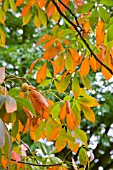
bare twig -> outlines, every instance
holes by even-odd
[[[78,35],[79,35],[81,39],[84,43],[90,52],[92,56],[94,56],[95,59],[104,67],[113,75],[113,71],[107,66],[102,62],[101,62],[94,52],[93,51],[87,42],[82,35],[80,31],[74,23],[63,13],[57,4],[55,0],[52,0],[52,1],[56,8],[59,13],[59,15],[60,13],[62,17],[63,16],[74,28],[78,33]],[[65,7],[62,2],[62,4],[65,8],[66,6],[66,9],[68,9],[65,4]],[[69,11],[70,13],[70,10]]]

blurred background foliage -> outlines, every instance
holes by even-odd
[[[14,74],[18,76],[23,76],[30,80],[31,85],[37,86],[35,79],[35,74],[41,63],[39,62],[36,66],[31,75],[27,74],[29,70],[30,66],[34,60],[41,57],[43,53],[42,47],[35,47],[36,42],[38,42],[39,38],[43,36],[46,33],[50,33],[54,23],[50,20],[47,28],[43,27],[39,28],[35,28],[32,19],[28,25],[22,26],[21,18],[19,18],[20,14],[19,12],[15,15],[11,10],[7,14],[7,18],[4,27],[6,34],[7,40],[5,49],[0,47],[0,66],[6,66],[8,72]],[[90,170],[113,170],[113,106],[112,108],[113,102],[113,85],[112,80],[107,82],[99,72],[95,74],[91,71],[88,77],[90,79],[92,87],[91,95],[97,99],[100,105],[94,109],[96,116],[96,122],[95,124],[88,122],[84,117],[81,123],[81,128],[87,133],[89,142],[89,147],[93,152],[95,156],[94,160],[91,164]],[[34,145],[30,139],[29,141],[29,134],[27,135],[23,135],[23,142],[27,143],[33,151],[37,149],[37,151],[41,150],[38,160],[42,157],[52,154],[53,149],[52,148],[53,146],[51,142],[49,148],[47,142],[44,143],[43,146],[38,142]],[[67,147],[60,152],[56,156],[62,159],[65,159],[65,161],[70,161],[73,156],[76,161],[77,156],[69,151]],[[8,86],[10,89],[10,85],[15,87],[16,86],[20,87],[22,82],[16,80]],[[50,69],[52,73],[52,67],[50,64]],[[55,96],[51,97],[56,100]],[[50,93],[48,97],[52,96]],[[42,162],[44,164],[44,158]],[[63,27],[63,25],[60,26]]]

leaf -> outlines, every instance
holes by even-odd
[[[56,40],[53,36],[48,40],[50,41],[47,41],[43,47],[44,48],[48,49],[49,48],[53,45]]]
[[[63,93],[67,88],[70,82],[71,74],[68,74],[68,75],[61,79],[61,80],[58,84],[56,83],[58,82],[54,81],[56,87],[59,92],[59,93]]]
[[[81,75],[80,76],[81,80],[83,84],[87,89],[91,90],[90,80],[88,78]]]
[[[57,47],[53,47],[48,49],[44,52],[43,59],[51,59],[55,57],[59,52],[59,48]]]
[[[66,133],[65,129],[63,128],[60,132],[58,137],[57,138],[56,143],[55,141],[55,146],[58,152],[60,152],[66,145],[66,141],[67,141],[65,137]]]
[[[5,78],[5,67],[0,67],[0,84],[2,84],[4,82]]]
[[[74,0],[77,6],[82,6],[83,4],[83,0]]]
[[[16,6],[19,6],[24,3],[24,0],[16,0]]]
[[[91,96],[86,96],[82,97],[79,97],[78,100],[79,103],[87,106],[88,107],[92,107],[100,105],[99,104],[96,100],[96,99]]]
[[[4,0],[3,7],[3,8],[6,13],[9,7],[9,1],[8,0]]]
[[[90,68],[89,61],[89,57],[87,56],[82,63],[80,69],[80,74],[85,77],[89,72]]]
[[[107,42],[112,41],[113,39],[113,33],[112,35],[113,28],[113,24],[111,25],[110,26],[107,31]]]
[[[113,1],[111,0],[109,0],[109,2],[108,4],[108,0],[100,0],[100,2],[98,2],[107,6],[113,6]]]
[[[35,117],[36,115],[36,114],[31,104],[27,99],[23,98],[16,97],[17,104],[18,102],[21,106],[23,109],[23,106],[27,108]]]
[[[5,104],[7,113],[11,113],[17,110],[17,104],[15,99],[14,98],[10,96],[6,96],[6,100]]]
[[[35,15],[34,20],[34,24],[38,29],[40,27],[41,23],[40,19],[36,13]]]
[[[15,138],[18,132],[19,127],[18,120],[17,118],[16,120],[13,127],[12,128],[12,136]]]
[[[46,77],[46,73],[47,69],[46,63],[44,63],[44,64],[38,72],[37,71],[36,78],[36,82],[39,83],[43,82],[44,81]]]
[[[100,21],[98,21],[98,24],[96,28],[96,44],[98,45],[102,45],[104,41],[104,33],[105,35],[104,30],[104,22]]]
[[[2,148],[4,146],[5,142],[5,127],[3,122],[0,118],[0,148]]]
[[[73,111],[70,109],[70,113],[68,113],[66,118],[67,126],[71,131],[75,129],[73,128],[76,128],[76,118]]]
[[[24,15],[22,19],[23,21],[23,25],[26,25],[30,20],[32,16],[31,11],[29,11],[29,12],[25,17]]]
[[[102,67],[102,73],[106,79],[107,80],[109,80],[112,76],[112,75],[103,65]]]
[[[2,95],[0,95],[0,109],[1,109],[6,100],[6,96]]]
[[[76,69],[76,65],[74,61],[72,56],[71,56],[69,52],[66,54],[65,65],[66,69],[70,72],[72,72]]]
[[[39,87],[48,86],[52,81],[52,79],[48,79],[43,81],[39,84],[38,88]]]
[[[82,104],[81,106],[81,110],[82,109],[85,116],[87,120],[89,120],[91,122],[95,123],[95,115],[91,108],[87,107],[87,106]]]
[[[85,4],[82,6],[78,7],[78,8],[77,12],[81,14],[83,14],[91,10],[91,8],[95,5],[92,3],[87,3],[89,4]]]
[[[106,11],[103,7],[99,6],[99,14],[101,19],[106,23],[108,23],[110,21],[110,17],[108,11],[107,13],[107,9]]]
[[[4,33],[0,28],[0,46],[2,47],[6,46],[5,45],[6,38]]]
[[[91,28],[94,29],[95,29],[95,25],[97,25],[98,21],[98,12],[96,8],[95,8],[92,13],[89,20]]]
[[[31,73],[35,65],[39,60],[40,59],[37,59],[31,64],[30,69],[28,73],[29,75]]]
[[[90,64],[92,68],[92,69],[95,73],[97,70],[97,64],[96,60],[93,56],[91,57],[90,58]]]
[[[16,159],[16,162],[21,161],[20,155],[13,151],[12,152],[12,157],[15,161]]]
[[[61,122],[64,122],[64,118],[65,119],[67,114],[66,111],[66,103],[61,107],[60,112],[60,114],[59,112]]]
[[[87,149],[81,148],[79,151],[79,160],[82,165],[87,165],[88,161],[88,156],[86,150]]]
[[[15,13],[16,11],[16,6],[13,0],[9,0],[9,3],[11,8]]]
[[[72,107],[72,109],[76,118],[76,127],[78,127],[79,126],[81,121],[81,117],[80,112],[76,105],[76,103],[74,103]]]
[[[69,140],[68,141],[68,145],[71,151],[75,153],[77,153],[77,152],[79,148],[79,144],[76,144],[76,143]]]
[[[28,15],[30,12],[30,8],[31,8],[30,4],[27,4],[27,5],[23,7],[22,12],[22,17],[28,16]]]
[[[86,133],[82,130],[78,128],[76,129],[75,129],[74,133],[75,131],[75,136],[81,140],[86,146],[87,144],[87,137]]]
[[[72,90],[74,94],[74,98],[76,99],[80,94],[80,88],[77,76],[76,75],[75,73],[72,83]]]
[[[44,11],[40,9],[41,8],[37,6],[38,12],[39,17],[42,24],[42,25],[47,26],[47,17]]]
[[[0,6],[0,21],[3,25],[5,21],[5,13]]]

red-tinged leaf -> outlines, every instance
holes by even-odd
[[[83,4],[83,0],[74,0],[77,6],[82,6]]]
[[[22,15],[23,17],[27,15],[28,15],[29,12],[31,7],[30,4],[27,4],[27,5],[23,7],[22,11]]]
[[[65,138],[66,133],[65,129],[62,129],[60,132],[58,137],[57,138],[56,143],[55,141],[55,146],[58,152],[60,152],[66,145],[66,140],[67,142],[66,136]]]
[[[70,112],[70,103],[67,99],[66,101],[66,113],[69,114]]]
[[[55,7],[53,3],[52,4],[52,0],[47,7],[46,10],[46,12],[49,19],[55,9]]]
[[[60,114],[60,119],[63,124],[65,118],[66,118],[67,113],[66,112],[66,102],[61,108],[60,112],[59,116]]]
[[[47,107],[49,107],[49,105],[45,97],[40,93],[34,90],[30,92],[30,95],[34,96],[39,102]]]
[[[2,148],[4,146],[5,142],[5,127],[3,122],[0,118],[0,148]]]
[[[94,57],[90,57],[90,64],[92,68],[92,69],[95,73],[97,70],[97,62],[95,58]]]
[[[44,64],[38,72],[37,71],[36,78],[36,82],[39,83],[40,83],[46,79],[46,75],[47,69],[46,63],[44,63]]]
[[[98,21],[98,23],[96,29],[96,45],[99,46],[97,45],[102,45],[104,42],[104,38],[105,34],[104,29],[104,22],[102,21]]]
[[[67,126],[71,131],[74,130],[75,126],[76,128],[76,119],[74,114],[72,110],[70,108],[70,113],[68,113],[66,118],[67,124]]]
[[[75,73],[72,83],[72,90],[74,94],[74,98],[76,99],[80,94],[80,88],[77,76],[76,75]]]
[[[41,38],[40,39],[36,44],[36,46],[37,46],[50,39],[51,36],[48,34],[46,34]]]
[[[86,166],[88,162],[88,157],[86,149],[82,148],[80,148],[79,153],[79,160],[82,165]]]
[[[26,114],[26,115],[29,119],[33,119],[34,117],[32,113],[25,107],[23,105],[23,109]]]
[[[19,6],[24,3],[24,0],[16,0],[16,6]]]
[[[2,84],[4,82],[5,78],[5,67],[0,67],[0,84]]]
[[[77,152],[79,148],[79,144],[76,144],[76,143],[69,140],[68,141],[68,145],[71,151],[75,153],[77,153]]]
[[[84,77],[88,74],[90,69],[89,60],[88,56],[87,56],[82,63],[80,69],[80,74],[84,76]]]
[[[21,149],[21,152],[23,156],[26,156],[27,155],[26,152],[29,148],[29,146],[25,143],[20,145]]]
[[[31,73],[35,65],[39,60],[40,59],[37,59],[31,64],[30,69],[28,73],[29,75]]]
[[[43,57],[43,59],[51,59],[55,57],[59,52],[59,48],[57,47],[52,47],[54,48],[50,48],[45,51]]]
[[[79,139],[81,142],[82,140],[82,144],[83,142],[87,147],[87,137],[86,133],[82,130],[78,128],[75,130],[75,137]]]
[[[29,9],[29,13],[25,16],[24,15],[22,19],[23,21],[23,25],[26,25],[30,20],[32,16],[32,14],[30,10]]]
[[[12,157],[16,162],[21,161],[20,155],[19,155],[14,151],[12,151]]]
[[[47,41],[43,47],[44,48],[48,49],[49,48],[53,45],[56,40],[57,39],[52,36],[49,40],[48,43]]]
[[[91,122],[95,123],[95,115],[92,109],[88,107],[87,106],[82,104],[81,106],[82,112],[83,110],[84,115],[88,121],[89,120]]]
[[[7,95],[5,104],[7,113],[11,113],[17,110],[17,105],[16,101],[13,97],[9,96],[8,97]]]

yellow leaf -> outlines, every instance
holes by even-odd
[[[87,106],[82,104],[81,106],[81,110],[82,109],[85,116],[87,120],[89,120],[91,122],[95,123],[95,115],[92,109],[88,107]]]

